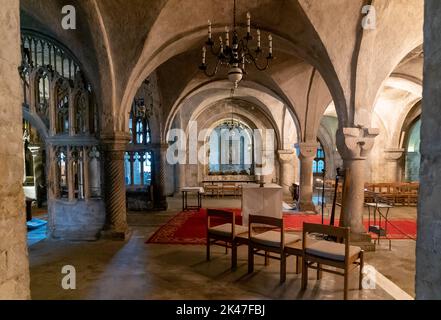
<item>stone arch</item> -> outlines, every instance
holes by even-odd
[[[172,57],[202,44],[206,36],[206,19],[197,14],[194,10],[204,10],[200,7],[208,6],[206,12],[211,13],[216,5],[208,1],[193,7],[191,0],[179,5],[184,15],[176,16],[171,10],[172,6],[177,5],[174,1],[169,1],[163,8],[151,30],[150,35],[144,45],[144,49],[127,83],[121,105],[124,113],[129,108],[130,102],[135,93],[133,89],[137,87],[150,73]],[[280,51],[290,55],[294,54],[313,66],[322,74],[335,100],[340,102],[337,106],[344,105],[342,109],[338,109],[339,117],[346,120],[346,111],[344,95],[331,61],[317,33],[300,4],[296,1],[275,2],[271,1],[260,1],[256,3],[248,4],[251,8],[246,8],[254,14],[256,10],[260,19],[264,19],[271,7],[275,7],[280,14],[278,19],[284,23],[274,25],[269,20],[259,26],[262,32],[271,32]],[[222,21],[217,21],[213,27],[213,33],[222,32],[220,25],[224,25],[226,21],[230,22],[229,11],[230,4],[226,4],[216,17]],[[173,29],[167,31],[162,39],[157,36],[163,33],[165,20],[173,19]],[[293,14],[298,15],[301,19],[292,19]],[[192,14],[192,21],[186,16]],[[279,6],[284,6],[282,11]],[[244,12],[244,8],[239,9]]]
[[[279,146],[283,146],[283,140],[284,136],[283,129],[283,122],[285,119],[278,123],[274,119],[275,117],[274,110],[277,107],[273,104],[277,104],[278,111],[281,118],[284,109],[290,116],[296,129],[298,140],[301,133],[299,130],[299,124],[297,119],[288,107],[286,103],[273,93],[261,86],[251,87],[246,86],[238,89],[232,99],[239,101],[246,106],[252,106],[260,109],[260,110],[266,118],[270,119],[278,137]],[[191,120],[198,114],[204,112],[211,105],[221,100],[230,99],[231,95],[230,91],[231,87],[231,83],[224,81],[217,81],[192,92],[175,104],[173,111],[168,117],[164,126],[164,135],[162,139],[166,139],[167,132],[171,129],[177,116],[181,110],[186,109],[190,104],[191,112],[191,116],[186,115],[185,119]],[[259,91],[259,89],[265,89],[265,91]]]

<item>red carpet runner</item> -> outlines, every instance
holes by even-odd
[[[167,223],[161,227],[148,239],[146,243],[163,244],[183,244],[202,245],[206,244],[206,208],[199,211],[180,212]],[[403,239],[416,238],[416,221],[412,220],[391,220],[387,227],[388,231],[388,237],[391,239]],[[321,215],[307,215],[299,213],[295,214],[291,213],[284,213],[286,230],[295,231],[301,231],[304,222],[313,223],[321,223]],[[225,209],[236,213],[236,224],[242,224],[241,209]],[[212,225],[221,224],[224,222],[212,220]],[[325,224],[329,224],[329,219],[325,219]],[[334,225],[338,225],[339,221],[337,219]],[[365,221],[364,223],[367,228],[368,221]],[[373,235],[374,239],[377,236]]]

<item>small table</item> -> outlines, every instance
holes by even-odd
[[[182,210],[184,211],[188,211],[193,209],[197,209],[197,210],[201,209],[202,205],[202,197],[204,193],[204,188],[200,187],[185,187],[181,189],[182,193]],[[197,193],[197,206],[193,205],[193,206],[188,205],[188,193]]]
[[[375,242],[379,241],[378,242],[380,245],[380,238],[383,237],[389,241],[389,250],[391,250],[391,239],[388,238],[387,233],[387,227],[389,210],[394,206],[385,203],[381,203],[377,202],[378,203],[365,203],[368,208],[368,222],[369,232],[372,232],[378,236]],[[371,207],[373,210],[373,225],[371,225]],[[385,227],[383,228],[381,227],[382,217],[385,221]],[[378,226],[377,223],[377,212],[378,214]],[[385,214],[380,210],[385,210]]]

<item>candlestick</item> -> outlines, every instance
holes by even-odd
[[[272,42],[272,37],[271,33],[268,37],[269,43],[269,53],[271,54],[273,53]]]
[[[211,41],[212,38],[212,25],[210,20],[208,20],[208,36]]]
[[[225,42],[226,40],[226,47],[229,47],[229,28],[227,27],[225,27],[226,38]]]
[[[247,29],[248,35],[251,31],[251,16],[250,12],[247,12]]]
[[[202,49],[202,64],[205,65],[206,59],[206,49],[205,45]]]
[[[223,41],[222,36],[219,36],[220,46],[220,52],[223,53]]]

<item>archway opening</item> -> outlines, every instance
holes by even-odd
[[[406,148],[405,169],[405,180],[408,182],[419,182],[420,164],[421,160],[420,147],[420,138],[421,122],[421,118],[418,118],[410,127],[408,139]]]

